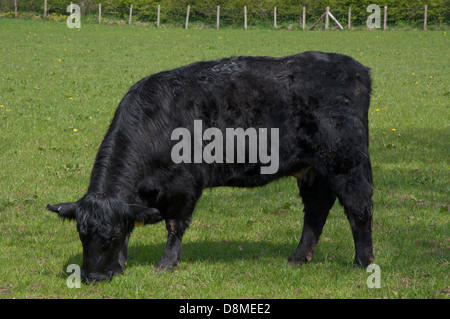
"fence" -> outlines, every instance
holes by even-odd
[[[124,6],[112,5],[110,0],[103,0],[104,4],[86,0],[72,2],[80,6],[82,17],[85,22],[131,24],[139,23],[161,27],[167,26],[205,28],[236,27],[246,29],[250,27],[309,30],[313,28],[328,29],[359,29],[367,27],[367,20],[372,12],[360,7],[356,8],[349,7],[316,9],[303,6],[286,6],[270,7],[256,6],[230,7],[207,4],[192,6],[168,5],[152,3],[136,5]],[[427,6],[412,8],[400,8],[383,6],[380,13],[383,29],[408,27],[425,29],[430,28],[448,28],[450,9],[443,4],[439,6]],[[19,0],[0,0],[0,16],[21,18],[22,17],[31,17],[35,19],[48,19],[63,22],[67,17],[66,9],[70,2],[56,5],[53,0],[37,0],[32,2]]]

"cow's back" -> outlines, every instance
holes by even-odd
[[[209,165],[181,164],[178,168],[216,177],[205,183],[217,185],[258,186],[306,167],[315,167],[319,170],[332,169],[345,169],[345,161],[359,159],[359,151],[349,145],[368,145],[367,116],[371,86],[368,68],[348,56],[337,54],[312,51],[290,56],[278,58],[268,57],[235,57],[206,62],[198,62],[182,67],[150,76],[138,82],[130,90],[116,113],[116,117],[135,117],[124,133],[130,135],[128,148],[145,153],[147,167],[146,172],[158,172],[158,167],[163,163],[174,165],[170,158],[171,150],[176,142],[171,140],[171,133],[178,128],[186,128],[193,134],[195,120],[202,120],[203,130],[213,127],[225,133],[227,128],[267,128],[279,128],[279,143],[280,169],[272,176],[260,176],[259,171],[260,164],[213,164]],[[133,143],[141,144],[133,147]]]

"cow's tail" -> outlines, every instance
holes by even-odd
[[[370,157],[369,152],[369,125],[368,120],[370,103],[371,99],[371,94],[372,90],[371,85],[370,68],[362,66],[364,70],[360,76],[359,80],[365,88],[365,92],[363,98],[363,108],[365,132],[366,146],[366,156],[364,156],[362,165],[363,167],[365,177],[370,186],[370,196],[368,200],[368,205],[366,213],[370,223],[370,229],[373,225],[373,202],[372,198],[373,194],[373,183],[372,166]]]
[[[364,216],[372,222],[373,200],[372,202],[373,188],[372,166],[369,151],[369,125],[368,120],[372,89],[372,83],[370,75],[370,68],[366,67],[353,59],[351,65],[353,74],[356,78],[356,84],[354,94],[356,98],[357,109],[358,115],[363,125],[363,136],[365,149],[361,158],[362,162],[360,167],[362,176],[366,180],[367,184],[363,182],[362,188],[366,190],[361,192],[362,197],[365,198],[366,207],[362,212]]]
[[[361,70],[358,74],[358,81],[363,88],[361,91],[361,104],[362,112],[364,127],[364,134],[366,149],[366,153],[363,159],[363,168],[365,177],[368,183],[373,187],[373,183],[372,168],[371,161],[369,153],[369,125],[368,120],[372,89],[371,86],[370,68],[361,65]]]

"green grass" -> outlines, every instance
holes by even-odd
[[[0,246],[0,298],[436,298],[448,298],[450,286],[449,163],[449,96],[450,70],[448,62],[449,36],[445,31],[306,32],[298,31],[215,29],[193,30],[83,24],[80,30],[69,30],[65,24],[45,21],[16,20],[3,18],[0,22]],[[109,283],[70,289],[66,285],[66,269],[69,264],[82,262],[82,249],[74,223],[64,222],[44,210],[47,203],[77,200],[85,193],[96,152],[119,101],[133,83],[147,75],[193,62],[237,55],[261,55],[282,56],[306,50],[321,50],[348,54],[372,68],[374,87],[370,118],[371,148],[375,185],[374,238],[375,262],[381,268],[381,289],[369,289],[365,283],[370,273],[352,266],[354,249],[349,225],[341,207],[337,205],[332,209],[317,249],[314,261],[300,268],[288,266],[287,259],[298,243],[302,226],[302,206],[294,178],[284,179],[258,189],[219,188],[205,191],[195,211],[193,223],[185,235],[181,266],[172,272],[155,275],[149,272],[164,250],[166,232],[162,224],[135,229],[130,241],[130,255],[125,275],[116,277]]]

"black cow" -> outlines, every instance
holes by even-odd
[[[300,243],[289,259],[290,264],[299,265],[311,260],[327,216],[336,199],[343,205],[352,230],[355,244],[355,265],[366,266],[373,261],[371,230],[372,226],[372,177],[368,141],[368,111],[370,102],[371,84],[369,69],[348,56],[337,54],[312,51],[280,58],[266,57],[235,57],[206,62],[199,62],[144,78],[133,86],[120,103],[96,157],[87,193],[75,203],[48,204],[47,208],[64,218],[75,219],[83,248],[82,278],[86,282],[110,280],[115,273],[123,273],[127,258],[129,237],[136,223],[152,224],[165,220],[168,236],[164,253],[155,268],[159,270],[170,269],[180,263],[182,237],[189,224],[197,201],[205,188],[220,186],[254,187],[263,185],[284,176],[296,176],[304,207],[304,226]],[[227,128],[256,129],[260,133],[273,128],[278,129],[279,140],[270,135],[267,142],[273,152],[278,150],[279,162],[274,172],[263,174],[261,170],[265,163],[259,159],[251,161],[174,161],[173,150],[179,141],[171,134],[178,128],[184,128],[195,136],[195,120],[201,120],[202,132],[211,127],[225,133]],[[252,146],[247,142],[244,148],[247,160]],[[200,146],[207,144],[205,138]],[[183,149],[189,154],[192,149]]]

